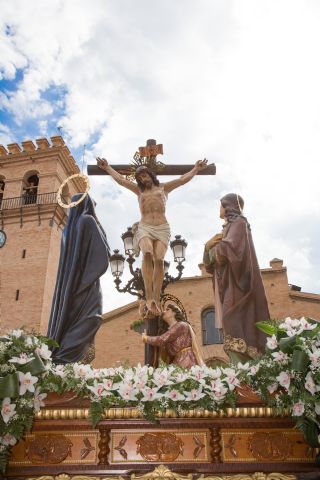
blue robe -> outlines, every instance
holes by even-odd
[[[102,318],[102,295],[99,279],[108,268],[110,251],[105,233],[95,214],[94,203],[88,194],[80,204],[72,208],[62,235],[60,257],[56,283],[47,335],[59,343],[59,347],[53,349],[53,361],[57,364],[65,364],[83,360],[94,340],[95,335],[101,324]],[[73,196],[72,201],[77,200],[81,194]]]

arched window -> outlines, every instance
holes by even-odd
[[[0,209],[1,207],[1,206],[3,198],[5,186],[5,178],[1,176],[0,177]]]
[[[23,183],[23,197],[24,201],[22,202],[26,205],[29,204],[33,204],[37,202],[37,197],[39,181],[39,177],[37,173],[30,173],[25,176]]]
[[[202,339],[203,345],[219,344],[223,343],[222,334],[219,329],[216,328],[215,323],[215,311],[213,307],[205,309],[202,313],[201,317],[202,331]]]

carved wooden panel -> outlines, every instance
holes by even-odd
[[[222,449],[222,462],[261,462],[265,463],[282,462],[314,462],[315,455],[315,451],[306,444],[302,435],[299,431],[291,429],[286,430],[278,429],[266,429],[262,431],[257,429],[235,430],[237,429],[221,429]]]
[[[76,433],[67,431],[44,433],[27,434],[23,440],[13,447],[9,466],[38,465],[73,464],[97,464],[97,459],[99,432],[95,432],[91,431],[77,431]]]
[[[145,430],[111,430],[110,464],[125,463],[139,463],[148,462],[157,463],[186,462],[199,463],[210,462],[209,441],[210,437],[208,429],[194,430],[189,429],[183,430],[152,430],[147,429]]]

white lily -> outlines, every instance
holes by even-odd
[[[2,402],[1,414],[4,422],[7,423],[10,421],[10,420],[16,413],[15,409],[16,405],[15,403],[11,403],[11,399],[9,397],[5,397]]]
[[[38,380],[38,377],[34,376],[33,377],[29,371],[25,374],[19,371],[18,373],[20,385],[19,388],[19,395],[23,395],[28,391],[32,393],[35,392],[35,385]]]

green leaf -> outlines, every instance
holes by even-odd
[[[316,423],[311,419],[308,417],[302,417],[297,421],[296,425],[296,429],[297,427],[303,434],[308,444],[313,448],[319,448],[318,434],[319,434],[318,428]]]
[[[8,446],[4,451],[0,453],[0,472],[3,473],[5,472],[9,455],[10,453],[10,449]]]
[[[92,423],[93,427],[95,427],[102,418],[103,417],[104,409],[102,404],[97,402],[91,402],[89,409],[89,417]]]
[[[293,351],[292,360],[291,366],[292,370],[299,372],[303,372],[308,365],[309,363],[309,358],[307,354],[302,350],[298,349],[294,349]]]
[[[282,352],[287,353],[292,353],[293,349],[296,344],[296,336],[291,336],[293,337],[289,337],[281,338],[279,341],[279,347]]]
[[[269,323],[270,322],[262,321],[260,322],[256,322],[256,324],[255,325],[262,331],[268,335],[273,335],[277,333],[278,331],[278,327]]]

